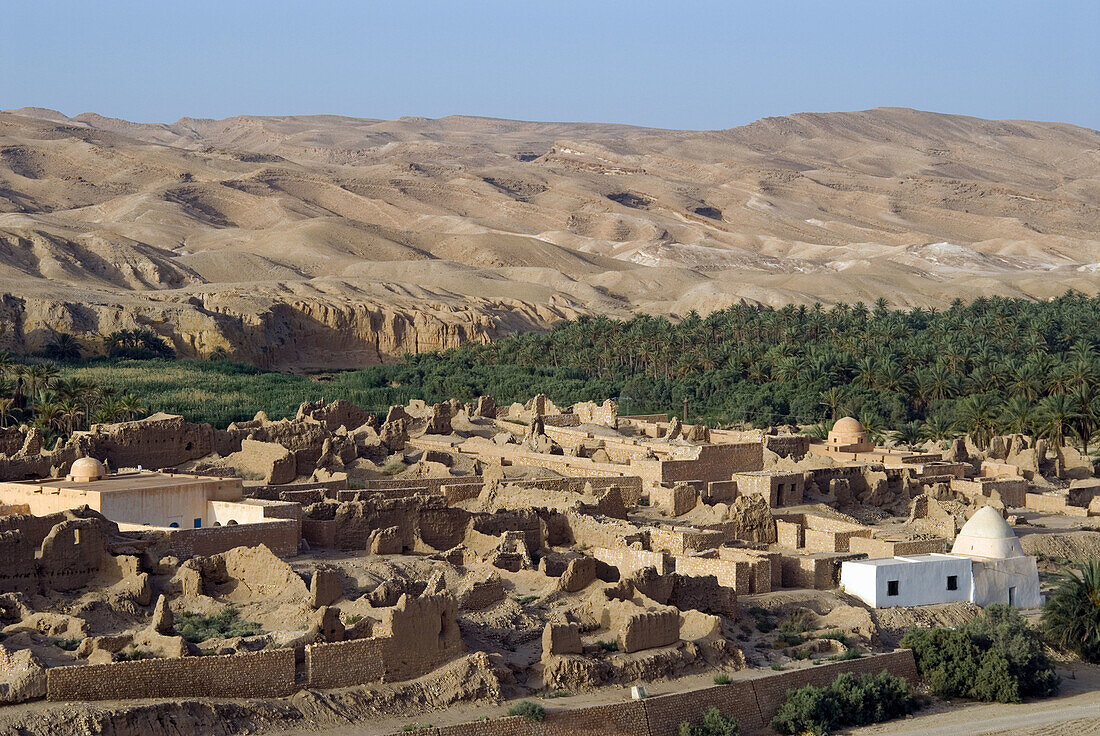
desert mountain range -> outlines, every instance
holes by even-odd
[[[305,369],[358,366],[536,327],[581,314],[704,313],[738,302],[777,304],[887,299],[894,305],[943,306],[954,298],[996,293],[1043,299],[1073,288],[1094,294],[1100,285],[1100,131],[1058,123],[990,120],[893,108],[769,118],[725,131],[681,131],[598,124],[526,122],[469,117],[381,120],[326,116],[184,118],[172,124],[140,124],[88,113],[69,118],[53,110],[27,108],[0,113],[0,350],[36,350],[57,331],[87,339],[117,329],[148,325],[172,341],[181,355],[203,356],[220,347],[239,358],[273,367]]]

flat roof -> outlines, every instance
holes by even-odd
[[[941,553],[926,553],[928,554],[910,555],[882,558],[847,561],[843,564],[851,564],[878,567],[901,565],[916,563],[939,561],[970,561],[971,557]]]
[[[87,493],[92,492],[102,494],[150,490],[168,487],[191,486],[204,486],[216,482],[232,482],[243,483],[240,479],[186,474],[165,473],[145,470],[110,475],[97,481],[81,482],[69,481],[63,478],[19,481],[0,483],[0,488],[16,486],[26,488],[44,488],[75,491]]]

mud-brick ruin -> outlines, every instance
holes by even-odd
[[[855,649],[888,652],[913,619],[908,597],[866,594],[857,580],[884,579],[917,557],[972,573],[1009,567],[1023,575],[1055,547],[1064,558],[1098,543],[1085,528],[1100,511],[1100,484],[1087,457],[1023,435],[996,437],[984,448],[967,439],[918,447],[876,446],[853,418],[840,419],[828,439],[814,440],[793,427],[737,431],[690,425],[664,415],[620,416],[613,401],[560,408],[540,394],[524,405],[498,406],[491,400],[395,406],[380,418],[344,401],[303,404],[293,419],[271,421],[264,415],[220,429],[161,414],[140,421],[94,427],[50,448],[33,428],[0,429],[0,699],[4,702],[206,697],[278,699],[306,689],[366,688],[388,713],[416,713],[465,701],[497,702],[549,693],[573,694],[739,670],[799,669]],[[1006,592],[984,582],[980,596],[933,599],[934,620],[959,621]],[[1010,558],[990,558],[992,548],[1010,550]]]

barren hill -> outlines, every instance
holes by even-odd
[[[0,349],[35,350],[56,330],[86,336],[141,324],[168,336],[183,355],[203,355],[221,346],[238,357],[278,367],[312,368],[371,364],[397,355],[494,337],[585,313],[704,313],[741,300],[770,304],[886,298],[895,305],[942,305],[954,298],[996,293],[1043,298],[1074,288],[1094,293],[1100,283],[1100,132],[1059,123],[987,120],[893,108],[847,113],[797,114],[721,131],[671,131],[616,125],[526,122],[466,117],[377,120],[327,116],[246,117],[153,124],[29,108],[0,113]]]

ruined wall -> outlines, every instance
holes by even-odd
[[[280,558],[297,555],[302,526],[298,521],[275,519],[270,521],[214,527],[148,530],[143,532],[132,530],[128,532],[152,540],[161,553],[185,559],[194,556],[207,556],[224,552],[237,547],[253,547],[265,545]]]
[[[1087,507],[1072,506],[1068,504],[1066,496],[1062,495],[1052,495],[1030,492],[1025,494],[1025,505],[1026,509],[1047,513],[1070,515],[1085,517],[1089,516],[1089,511]]]
[[[947,551],[949,544],[949,540],[941,538],[913,540],[892,540],[867,537],[857,537],[849,540],[849,552],[856,554],[865,554],[868,558],[875,559],[906,555],[937,553],[943,553]]]
[[[830,683],[843,672],[876,674],[885,670],[914,684],[918,678],[911,650],[901,650],[892,653],[798,669],[698,690],[586,708],[566,709],[547,708],[546,718],[540,723],[519,716],[419,730],[423,736],[678,736],[680,722],[700,723],[706,711],[713,707],[738,719],[743,736],[762,736],[773,732],[766,726],[778,711],[787,690],[810,684],[821,686]]]
[[[278,649],[267,651],[230,655],[138,660],[129,662],[51,668],[47,672],[47,699],[51,701],[112,700],[143,698],[205,697],[210,698],[271,698],[287,696],[298,689],[295,683],[295,658],[293,649]]]
[[[449,593],[416,597],[403,595],[396,606],[383,612],[383,620],[377,629],[380,635],[373,638],[311,645],[306,648],[307,680],[311,688],[328,688],[352,686],[381,680],[396,681],[415,678],[462,654],[464,650],[456,620],[457,604]]]
[[[672,571],[672,565],[666,553],[623,547],[608,548],[602,547],[595,547],[590,550],[591,555],[601,562],[616,568],[622,576],[627,576],[646,567],[654,567],[659,573],[664,574]]]
[[[621,494],[625,505],[629,507],[637,506],[642,494],[643,482],[641,477],[628,475],[613,477],[585,477],[581,476],[547,479],[537,479],[518,481],[508,481],[508,485],[526,488],[537,488],[557,492],[583,493],[589,486],[596,494],[616,486]]]
[[[764,443],[766,448],[780,456],[790,458],[796,461],[802,460],[809,450],[810,438],[804,435],[764,435]]]
[[[182,463],[209,455],[214,451],[214,431],[212,425],[189,423],[181,416],[158,413],[145,419],[109,425],[93,425],[88,432],[74,435],[74,439],[82,448],[85,454],[107,461],[114,468],[140,466],[155,469],[173,467]]]

